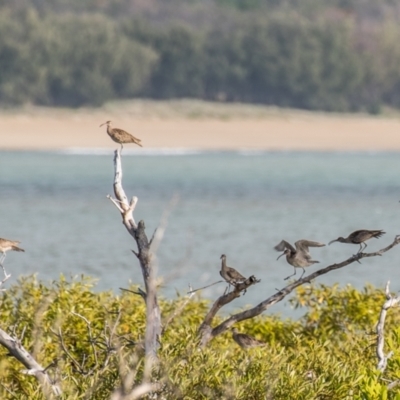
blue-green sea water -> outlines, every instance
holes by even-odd
[[[177,194],[180,200],[170,213],[164,238],[158,250],[158,274],[165,279],[160,293],[167,298],[186,293],[189,283],[194,287],[200,287],[219,280],[220,256],[226,253],[228,264],[246,275],[254,275],[262,281],[229,306],[231,310],[250,305],[255,305],[285,285],[284,279],[293,269],[273,248],[282,238],[292,243],[299,239],[309,239],[326,243],[340,236],[345,236],[357,229],[384,229],[387,233],[380,240],[369,240],[367,251],[377,250],[391,243],[396,234],[400,234],[400,154],[393,153],[214,152],[156,151],[147,153],[125,150],[122,156],[124,174],[123,185],[128,197],[136,195],[139,199],[134,215],[136,221],[144,219],[149,238],[157,226],[172,197]],[[131,251],[136,245],[123,226],[119,212],[106,196],[111,193],[114,173],[113,151],[91,152],[70,150],[65,152],[0,152],[0,237],[20,240],[25,253],[8,252],[5,265],[15,280],[18,276],[37,273],[39,279],[47,280],[59,277],[60,272],[68,276],[86,274],[98,279],[98,290],[126,288],[130,282],[142,283],[139,264]],[[321,277],[318,282],[348,284],[361,288],[368,282],[383,288],[387,280],[392,280],[392,290],[400,290],[400,245],[381,257],[367,259]],[[345,259],[356,252],[358,246],[335,243],[323,248],[312,249],[312,256],[321,263],[309,268],[308,272]],[[226,285],[218,284],[202,292],[203,297],[214,298],[225,290]],[[288,305],[280,304],[270,310],[287,316],[292,313]]]

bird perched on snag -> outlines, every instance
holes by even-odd
[[[295,249],[291,244],[284,240],[282,240],[278,245],[273,248],[278,251],[284,251],[277,259],[277,260],[284,255],[286,255],[286,259],[288,263],[294,267],[294,273],[283,279],[286,280],[288,279],[296,274],[296,268],[300,268],[304,271],[299,279],[301,279],[305,272],[304,268],[319,262],[320,261],[312,260],[311,256],[309,252],[309,247],[322,247],[326,245],[318,242],[306,240],[300,240],[295,242]]]
[[[246,278],[236,270],[235,269],[228,266],[227,267],[226,260],[226,255],[222,254],[220,258],[222,260],[220,274],[223,279],[230,285],[236,286],[239,283],[246,281]]]
[[[346,243],[355,244],[359,244],[360,247],[357,253],[361,253],[367,246],[366,241],[372,238],[379,238],[386,233],[382,230],[368,230],[362,229],[364,230],[357,230],[353,232],[346,238],[340,237],[336,239],[329,242],[329,245],[334,242]],[[364,248],[363,246],[364,243]]]
[[[135,137],[129,133],[121,129],[116,128],[112,128],[111,121],[107,121],[99,126],[102,127],[103,125],[107,125],[107,132],[109,136],[110,136],[112,140],[121,145],[121,152],[123,148],[123,144],[128,143],[132,143],[136,144],[141,147],[143,147],[141,143],[141,139],[139,139]]]

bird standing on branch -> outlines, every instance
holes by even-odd
[[[236,284],[246,281],[246,278],[233,268],[227,266],[226,261],[226,255],[222,254],[220,258],[222,259],[220,274],[223,279],[230,285],[236,286]]]
[[[357,253],[361,253],[367,246],[366,241],[372,238],[379,238],[386,233],[382,230],[358,230],[353,232],[346,238],[340,237],[337,239],[333,240],[329,242],[329,245],[334,242],[346,243],[355,244],[359,244],[360,246],[360,247]],[[363,243],[365,247],[362,247]]]
[[[122,152],[124,142],[125,143],[132,143],[136,144],[141,147],[143,147],[141,143],[141,139],[139,139],[135,137],[127,132],[121,129],[116,128],[112,128],[111,123],[111,121],[106,121],[106,122],[100,125],[101,128],[103,125],[107,125],[107,132],[111,139],[117,143],[121,144],[121,150]]]
[[[21,242],[17,241],[14,241],[6,239],[0,238],[0,251],[2,254],[2,256],[0,260],[0,264],[2,264],[6,257],[6,252],[10,250],[15,251],[22,252],[26,251],[17,245]]]
[[[284,280],[288,279],[296,274],[296,268],[300,268],[304,271],[299,279],[301,279],[305,272],[304,268],[319,262],[320,261],[312,260],[309,251],[309,247],[322,247],[326,245],[318,242],[306,240],[300,240],[295,242],[295,249],[291,244],[284,240],[282,240],[278,245],[273,248],[278,251],[284,251],[277,259],[277,260],[284,255],[286,255],[286,259],[288,263],[294,267],[294,273],[285,278]]]

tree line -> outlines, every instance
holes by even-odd
[[[93,7],[91,12],[79,13],[75,10],[63,10],[61,1],[52,0],[47,11],[17,1],[0,8],[0,105],[8,106],[30,103],[41,105],[77,107],[84,105],[96,106],[113,99],[140,97],[159,99],[192,98],[216,101],[257,103],[314,110],[379,112],[382,106],[400,107],[400,25],[395,15],[385,12],[390,2],[384,2],[378,18],[371,18],[368,13],[349,9],[352,1],[342,2],[346,7],[326,8],[318,7],[312,12],[274,6],[278,2],[268,1],[270,7],[261,6],[259,1],[213,1],[214,14],[188,12],[189,17],[174,19],[167,12],[164,20],[160,14],[147,16],[144,12],[108,15]],[[166,4],[175,9],[181,2],[171,0]],[[314,3],[309,0],[302,5]],[[106,5],[114,2],[99,2]]]

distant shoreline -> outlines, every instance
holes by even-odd
[[[365,114],[333,114],[281,109],[269,107],[187,101],[159,102],[135,101],[109,104],[100,109],[86,109],[72,110],[37,108],[30,108],[0,112],[0,150],[29,150],[33,151],[48,150],[85,149],[114,149],[117,145],[107,136],[105,127],[99,128],[99,125],[109,119],[113,121],[114,126],[124,129],[141,139],[145,149],[184,149],[198,151],[206,150],[273,151],[400,151],[400,119],[398,115],[390,116],[372,116]],[[134,145],[128,144],[124,149],[137,150]]]

